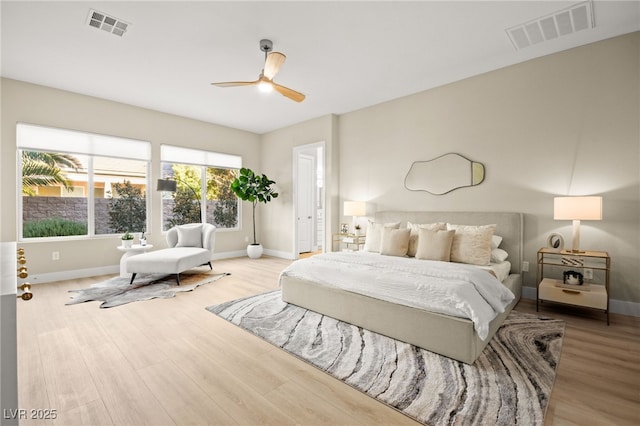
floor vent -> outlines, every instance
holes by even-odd
[[[108,15],[102,12],[91,9],[90,8],[87,22],[90,27],[96,28],[113,34],[122,37],[127,30],[130,24],[117,18]]]
[[[567,8],[531,21],[509,28],[505,30],[516,50],[522,49],[541,42],[554,39],[586,29],[591,29],[595,27],[593,11],[593,6],[591,1],[584,1]]]

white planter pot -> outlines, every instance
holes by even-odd
[[[128,248],[132,247],[133,240],[122,240],[122,246],[126,248]]]
[[[263,252],[263,248],[261,244],[251,244],[247,246],[247,256],[253,259],[257,259],[261,257]]]

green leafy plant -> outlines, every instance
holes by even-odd
[[[131,230],[138,231],[143,231],[146,227],[146,199],[141,189],[133,186],[129,180],[122,183],[114,183],[112,186],[115,193],[119,196],[109,200],[109,226],[117,233]]]
[[[87,235],[87,223],[77,222],[60,218],[49,218],[45,220],[24,222],[23,229],[23,237],[26,238],[49,237],[79,235]]]
[[[244,201],[248,201],[252,203],[253,211],[253,245],[257,245],[255,218],[256,207],[259,202],[266,203],[279,196],[271,186],[276,182],[271,180],[264,174],[260,175],[256,174],[251,170],[247,168],[241,168],[238,177],[232,182],[230,187],[237,197]]]
[[[53,153],[33,151],[22,151],[22,194],[31,196],[36,195],[35,188],[39,186],[55,186],[60,185],[64,186],[67,190],[72,190],[71,182],[67,177],[63,169],[72,169],[77,171],[82,168],[82,164],[79,159],[74,156],[69,154]]]
[[[134,238],[134,236],[128,231],[126,231],[121,237],[122,240],[133,240]]]

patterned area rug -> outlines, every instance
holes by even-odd
[[[214,274],[192,273],[181,273],[180,278],[181,286],[177,285],[175,275],[159,274],[139,274],[132,285],[129,284],[131,278],[123,277],[116,277],[93,285],[89,288],[68,291],[75,294],[65,305],[71,305],[91,301],[103,301],[99,308],[109,308],[133,302],[148,300],[156,298],[170,298],[175,297],[176,293],[192,291],[199,286],[216,281],[229,274],[227,273]]]
[[[414,419],[428,425],[462,424],[467,425],[542,425],[546,409],[555,378],[556,367],[559,361],[564,331],[564,322],[513,311],[474,364],[468,365],[334,319],[282,301],[280,290],[205,308],[211,312],[243,328]]]

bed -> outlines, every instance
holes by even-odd
[[[375,214],[374,222],[379,224],[398,223],[400,228],[407,228],[407,223],[422,224],[439,222],[466,225],[496,225],[494,234],[502,237],[499,248],[508,253],[509,270],[500,282],[514,295],[512,299],[486,326],[482,337],[478,334],[477,321],[459,316],[436,312],[404,303],[386,300],[359,292],[323,284],[317,280],[305,278],[290,272],[288,267],[279,277],[283,301],[291,303],[425,349],[469,364],[475,361],[520,298],[522,282],[520,269],[523,257],[523,215],[519,213],[493,212],[418,212],[382,211]],[[379,255],[381,259],[387,256]]]

